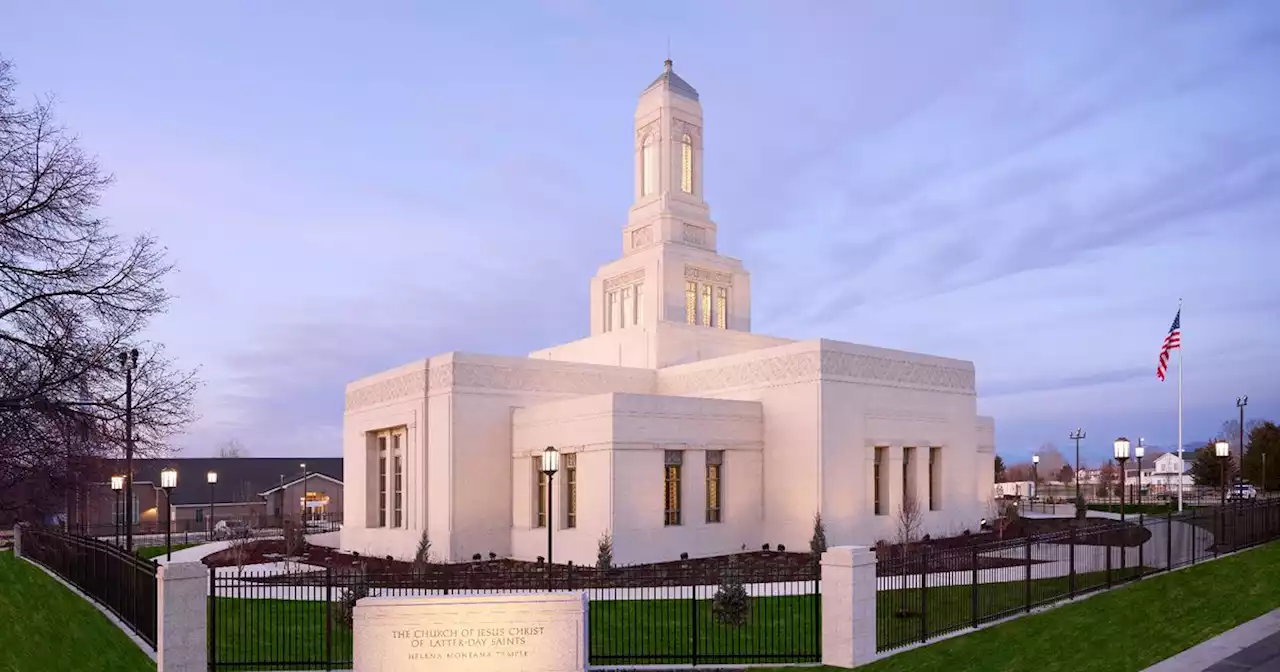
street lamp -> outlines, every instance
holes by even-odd
[[[1248,403],[1248,396],[1245,395],[1237,398],[1237,406],[1239,410],[1239,438],[1238,443],[1239,461],[1237,466],[1237,470],[1239,474],[1238,480],[1242,479],[1244,459],[1244,410]]]
[[[209,512],[205,541],[210,541],[212,535],[214,523],[215,490],[218,479],[218,475],[216,471],[209,471],[207,474],[207,481],[210,487]]]
[[[120,501],[121,491],[124,486],[124,476],[113,475],[110,480],[110,485],[115,495],[115,507],[113,513],[113,523],[115,540],[114,545],[119,546],[119,538],[121,514],[120,507]]]
[[[308,477],[306,462],[300,464],[301,469],[303,470],[302,489],[300,516],[301,521],[305,530],[306,520],[307,486]]]
[[[1033,454],[1032,458],[1033,468],[1033,473],[1032,488],[1030,493],[1033,504],[1038,488],[1038,465],[1040,461],[1038,454]]]
[[[1215,547],[1225,547],[1222,542],[1222,537],[1225,536],[1225,518],[1226,474],[1225,470],[1227,460],[1230,455],[1229,444],[1226,440],[1220,439],[1215,442],[1215,454],[1219,458],[1220,466],[1220,524],[1219,537],[1215,542]]]
[[[1080,441],[1086,437],[1085,431],[1080,428],[1075,429],[1068,437],[1075,441],[1075,450],[1076,488],[1076,502],[1078,508],[1081,497],[1079,477],[1081,469],[1080,460]]]
[[[1134,455],[1137,461],[1137,476],[1138,480],[1137,487],[1137,501],[1139,509],[1141,510],[1142,496],[1142,460],[1145,454],[1144,439],[1140,437],[1137,446],[1134,447]]]
[[[1121,522],[1123,523],[1125,519],[1125,500],[1124,496],[1125,492],[1125,462],[1130,458],[1130,443],[1127,438],[1121,437],[1114,441],[1114,457],[1120,465],[1120,476],[1121,480],[1120,489],[1120,506]]]
[[[165,491],[166,499],[165,524],[166,526],[166,556],[167,560],[171,560],[171,520],[172,510],[171,495],[172,491],[177,485],[178,475],[176,469],[168,467],[161,471],[161,487]]]
[[[553,539],[554,520],[552,507],[554,498],[552,484],[554,475],[558,471],[559,461],[559,453],[553,446],[549,446],[541,453],[541,470],[547,477],[547,561],[549,573],[552,561]]]
[[[138,351],[135,347],[127,353],[121,351],[118,356],[118,360],[126,376],[125,395],[125,442],[126,452],[125,495],[126,505],[125,510],[126,548],[131,552],[133,548],[132,536],[133,530],[132,507],[133,497],[133,479],[132,461],[134,444],[132,407],[133,373],[137,367]]]

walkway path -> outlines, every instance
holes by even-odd
[[[1149,668],[1143,672],[1259,672],[1280,670],[1280,608],[1204,642]]]

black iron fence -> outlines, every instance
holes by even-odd
[[[912,544],[887,546],[877,548],[877,651],[892,650],[1066,600],[1230,552],[1280,538],[1280,499],[1193,509],[1176,514],[1126,516],[1125,521],[1092,517],[1082,521],[1053,519],[1065,529],[1038,535],[1019,535],[1020,521],[1001,520],[988,534]]]
[[[157,565],[100,540],[66,534],[60,531],[38,528],[23,528],[21,539],[22,556],[43,565],[111,612],[154,649],[156,644],[157,588]]]
[[[315,569],[280,574],[221,568],[210,574],[209,661],[214,669],[349,669],[352,665],[351,607],[363,596],[477,595],[545,591],[586,591],[588,595],[588,657],[592,665],[730,664],[812,662],[820,661],[820,568],[812,558],[802,554],[776,553],[768,555],[755,554],[731,566],[711,567],[695,561],[606,569],[493,560],[454,565],[429,565],[410,572],[355,567]]]

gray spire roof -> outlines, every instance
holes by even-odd
[[[682,96],[695,101],[699,100],[699,95],[695,89],[673,71],[673,63],[671,59],[667,59],[664,63],[664,71],[644,91],[648,91],[661,83],[666,82],[670,89],[674,92]]]

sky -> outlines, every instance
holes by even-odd
[[[345,382],[419,358],[454,350],[517,355],[588,335],[588,282],[598,267],[618,256],[632,189],[632,116],[639,93],[660,73],[669,48],[678,73],[699,90],[705,118],[704,190],[719,231],[719,252],[742,259],[752,273],[753,331],[801,339],[818,337],[960,358],[976,365],[980,412],[996,418],[998,453],[1016,462],[1049,441],[1068,452],[1070,429],[1083,427],[1086,463],[1103,457],[1119,434],[1168,447],[1177,439],[1177,368],[1165,384],[1154,376],[1159,347],[1183,300],[1185,440],[1205,441],[1236,413],[1236,396],[1249,394],[1248,417],[1280,419],[1280,285],[1268,264],[1280,241],[1280,6],[1267,0],[1093,2],[613,2],[578,0],[441,3],[84,2],[11,3],[0,23],[0,56],[13,62],[23,96],[55,95],[59,117],[116,178],[100,210],[120,232],[156,234],[179,269],[167,282],[177,299],[147,333],[203,379],[194,426],[173,441],[187,456],[207,455],[232,438],[256,456],[338,455]]]

